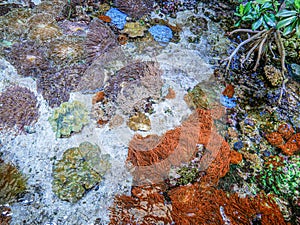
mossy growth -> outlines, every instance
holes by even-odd
[[[283,160],[280,156],[276,156],[265,162],[264,167],[256,178],[257,178],[256,182],[260,184],[264,190],[268,193],[273,193],[284,198],[294,199],[295,198],[299,198],[300,192],[300,156],[292,156],[287,160]]]
[[[26,189],[26,184],[27,180],[15,166],[9,163],[5,163],[0,157],[0,205],[11,203],[15,201],[17,197],[23,193]]]
[[[72,132],[80,132],[84,125],[88,124],[89,120],[88,112],[83,103],[82,103],[78,101],[75,101],[71,103],[68,102],[62,103],[60,107],[55,109],[53,114],[48,120],[52,126],[53,130],[56,134],[57,139],[58,138],[64,137],[68,137],[70,136]]]
[[[77,147],[71,148],[65,151],[63,155],[62,159],[56,162],[53,168],[53,180],[52,187],[53,191],[60,199],[75,203],[82,198],[85,193],[96,185],[101,182],[102,178],[106,172],[111,166],[109,159],[110,158],[108,154],[101,154],[101,151],[99,147],[88,142],[83,142]]]
[[[207,109],[209,106],[208,100],[205,92],[202,90],[201,85],[199,82],[194,88],[187,92],[189,93],[185,96],[185,100],[188,105],[191,109],[202,108]]]
[[[196,180],[199,176],[199,172],[197,168],[182,167],[182,168],[177,171],[177,174],[180,175],[180,178],[178,178],[177,183],[179,185],[187,185],[187,184],[195,182]]]

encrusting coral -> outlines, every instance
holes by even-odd
[[[143,113],[140,113],[140,112],[135,115],[129,118],[127,124],[129,128],[135,131],[139,130],[142,131],[149,131],[151,128],[151,122],[148,116]]]
[[[55,109],[52,116],[48,119],[55,133],[57,138],[65,137],[69,137],[73,132],[80,132],[84,125],[88,124],[89,120],[88,112],[84,104],[78,101],[75,101],[71,103],[68,102],[62,103],[60,107]]]
[[[63,102],[68,101],[70,96],[70,92],[74,91],[79,83],[83,72],[85,69],[85,65],[81,64],[73,64],[69,66],[65,66],[62,68],[56,67],[50,68],[38,77],[37,82],[37,86],[38,92],[42,94],[44,98],[48,103],[52,107],[57,107]]]
[[[0,207],[2,204],[6,204],[14,202],[18,196],[19,195],[23,193],[26,189],[26,179],[15,166],[9,163],[5,163],[0,157]]]
[[[118,70],[114,76],[111,76],[104,88],[105,97],[104,100],[94,104],[93,111],[97,120],[107,121],[113,116],[116,108],[120,109],[125,115],[133,115],[137,112],[147,112],[151,106],[153,102],[158,102],[161,98],[161,90],[163,83],[161,76],[161,71],[156,62],[134,62]]]
[[[269,133],[266,134],[265,137],[270,144],[281,149],[283,153],[290,156],[295,154],[295,153],[300,151],[300,133],[298,133],[294,134],[294,130],[292,126],[289,124],[282,124],[278,127],[277,131]]]
[[[4,129],[8,129],[15,130],[17,133],[24,130],[25,126],[32,126],[37,120],[39,116],[37,99],[33,92],[32,92],[27,88],[16,85],[9,87],[0,94],[0,106],[1,104],[0,111],[0,130]]]
[[[32,40],[34,40],[38,42],[45,42],[58,37],[62,35],[62,31],[55,21],[55,17],[53,14],[42,12],[44,13],[38,13],[33,15],[28,21],[29,26],[28,37]]]
[[[152,11],[154,2],[153,0],[129,0],[125,1],[121,0],[114,0],[114,5],[120,10],[130,16],[136,19],[138,19]]]
[[[10,52],[5,56],[6,60],[10,62],[17,70],[20,75],[26,77],[30,76],[34,77],[38,77],[41,73],[49,67],[49,63],[46,59],[46,53],[45,49],[38,46],[32,41],[28,41],[21,43],[17,43],[13,45],[12,46]]]
[[[76,62],[78,62],[84,59],[84,51],[83,44],[84,42],[83,38],[73,37],[75,38],[69,37],[65,37],[64,35],[61,39],[57,39],[50,42],[49,45],[49,50],[48,54],[50,59],[52,59],[55,63],[59,65],[64,64],[70,64]]]
[[[123,33],[128,34],[128,36],[132,38],[139,37],[143,37],[145,33],[146,29],[147,30],[146,26],[142,25],[139,21],[135,22],[127,22],[124,27],[124,29],[120,32]]]
[[[213,125],[213,119],[210,110],[197,109],[180,127],[167,131],[164,135],[160,137],[156,135],[150,135],[143,137],[139,135],[135,135],[129,144],[127,162],[133,174],[135,185],[142,185],[152,183],[159,183],[166,179],[169,173],[170,167],[173,165],[179,165],[188,162],[195,157],[195,153],[197,152],[197,145],[201,144],[204,145],[205,149],[204,153],[199,163],[199,167],[204,171],[205,170],[206,174],[202,179],[205,184],[214,185],[218,183],[219,178],[224,176],[229,170],[229,165],[231,161],[231,157],[233,157],[232,162],[236,162],[242,158],[235,155],[240,153],[233,154],[228,144],[216,131]]]
[[[245,197],[247,198],[240,198],[237,194],[229,195],[224,191],[211,188],[203,189],[199,183],[187,186],[182,186],[171,190],[168,194],[172,202],[172,217],[176,225],[177,224],[188,225],[209,224],[213,225],[230,224],[235,225],[246,224],[250,225],[258,222],[263,225],[267,225],[286,224],[278,207],[271,197],[260,194],[253,198]]]
[[[118,42],[116,36],[110,28],[109,26],[99,19],[94,19],[90,24],[89,30],[87,34],[87,38],[85,44],[85,50],[87,54],[87,61],[90,62],[97,58],[106,52],[108,52],[118,46]]]
[[[97,184],[101,182],[102,178],[106,172],[106,171],[110,169],[111,165],[109,161],[109,154],[101,154],[100,148],[96,145],[92,144],[88,142],[83,142],[77,147],[71,148],[65,151],[63,155],[62,159],[56,162],[53,168],[53,180],[52,187],[53,191],[60,199],[68,201],[74,203],[81,199],[86,192],[92,188]]]

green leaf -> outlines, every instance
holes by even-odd
[[[251,11],[252,6],[251,8],[251,2],[249,2],[245,5],[244,10],[244,14],[246,14]]]
[[[296,34],[299,39],[300,37],[300,22],[298,19],[296,26]]]
[[[263,4],[267,2],[271,2],[271,0],[257,0],[255,1],[259,4]]]
[[[264,21],[271,27],[275,27],[276,25],[274,20],[271,19],[273,18],[271,18],[266,14],[264,14],[263,17],[264,17]]]
[[[260,17],[257,21],[252,24],[252,30],[256,30],[262,25],[263,21],[263,17]]]
[[[241,4],[239,6],[239,13],[240,15],[244,15],[244,6],[245,5]]]
[[[277,29],[279,29],[283,27],[285,27],[294,22],[297,18],[297,16],[291,16],[293,17],[289,17],[285,19],[281,20],[277,23]]]
[[[295,0],[295,3],[296,9],[300,9],[300,0]]]
[[[266,3],[262,5],[261,9],[266,9],[264,10],[268,9],[272,10],[273,8],[273,7],[272,3],[268,2],[266,2]]]
[[[244,21],[250,21],[255,19],[256,18],[252,15],[246,15],[248,16],[243,16],[242,19]]]
[[[291,33],[295,27],[291,25],[289,26],[288,26],[284,29],[283,34],[285,36]]]
[[[278,17],[287,17],[294,16],[298,13],[295,11],[293,11],[284,9],[282,10],[275,15]]]

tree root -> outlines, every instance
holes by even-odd
[[[238,52],[241,48],[249,43],[254,42],[252,46],[248,51],[246,55],[245,59],[243,59],[241,63],[242,65],[249,60],[250,56],[256,51],[258,51],[256,61],[253,70],[256,71],[259,65],[261,58],[265,53],[268,47],[274,58],[276,58],[274,53],[271,47],[271,43],[274,41],[278,49],[280,55],[281,67],[281,72],[284,79],[283,80],[280,96],[278,102],[279,105],[281,101],[283,93],[285,90],[285,84],[289,80],[285,78],[285,74],[287,70],[285,66],[285,59],[286,55],[280,32],[280,31],[273,28],[269,30],[255,31],[248,29],[237,29],[227,34],[230,36],[235,33],[242,32],[240,33],[255,34],[251,36],[244,41],[240,43],[230,55],[230,56],[222,60],[223,62],[228,60],[226,68],[227,72],[228,71],[233,58]]]

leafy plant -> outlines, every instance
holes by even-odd
[[[242,22],[251,22],[252,26],[251,27],[253,31],[258,30],[261,26],[265,29],[275,28],[278,29],[284,28],[283,35],[287,35],[291,33],[296,31],[298,37],[300,34],[300,0],[289,0],[285,1],[281,4],[276,0],[256,0],[254,1],[250,1],[245,4],[241,4],[237,7],[235,15],[239,17],[239,20],[235,24],[236,27],[240,26]]]
[[[281,71],[283,78],[286,71],[285,60],[286,52],[282,40],[281,35],[287,36],[295,34],[299,39],[300,35],[300,0],[287,0],[283,1],[271,0],[254,0],[242,3],[237,7],[235,15],[239,17],[239,18],[235,25],[237,27],[243,23],[247,24],[247,22],[252,29],[238,29],[234,30],[227,35],[231,35],[238,32],[254,35],[249,37],[238,45],[234,51],[223,61],[228,61],[226,70],[228,70],[232,60],[239,50],[242,47],[249,44],[250,46],[249,50],[247,50],[245,58],[240,62],[243,67],[244,62],[248,61],[255,51],[257,54],[255,65],[253,69],[255,71],[259,65],[262,56],[268,51],[272,53],[274,59],[277,59],[276,55],[273,51],[272,45],[276,45],[280,56],[281,66]],[[280,103],[283,91],[285,87],[284,86],[287,81],[284,78],[279,101]]]
[[[279,20],[277,24],[277,29],[279,29],[284,28],[283,33],[285,36],[295,32],[297,37],[300,38],[300,0],[288,0],[290,1],[286,1],[286,7],[278,12],[275,16],[279,18]]]
[[[268,48],[275,57],[271,47],[272,41],[276,44],[281,57],[282,70],[283,74],[286,70],[284,63],[285,59],[285,52],[281,37],[281,30],[283,30],[283,34],[284,36],[296,33],[297,36],[300,37],[300,0],[287,0],[280,3],[276,0],[254,0],[246,3],[242,3],[237,7],[235,15],[239,17],[239,19],[234,26],[239,26],[243,23],[251,23],[251,29],[237,29],[228,34],[231,35],[237,32],[243,32],[256,34],[241,43],[229,57],[225,60],[229,61],[227,66],[227,70],[233,57],[241,47],[249,43],[252,43],[252,47],[248,52],[245,59],[242,61],[242,65],[250,57],[255,50],[259,51],[254,70],[256,70],[259,64],[261,57],[266,51]]]

